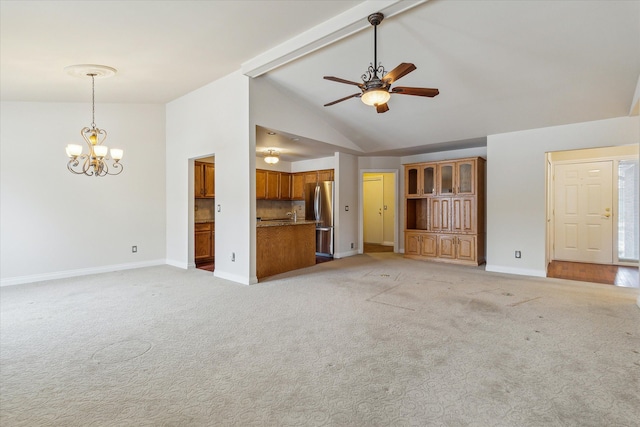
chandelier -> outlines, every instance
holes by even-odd
[[[92,83],[92,121],[90,127],[83,127],[80,133],[88,147],[88,153],[84,155],[82,145],[74,144],[68,144],[66,147],[66,153],[70,159],[67,165],[69,171],[75,174],[100,177],[108,175],[119,175],[124,168],[120,162],[123,156],[123,150],[114,148],[110,149],[103,144],[107,136],[106,130],[98,128],[95,123],[95,77],[109,77],[114,76],[117,70],[110,67],[98,65],[75,65],[64,68],[68,73],[74,76],[81,77],[91,77]],[[114,161],[109,167],[109,161]]]
[[[269,164],[275,164],[279,162],[279,155],[278,151],[272,149],[268,149],[265,153],[264,161]]]

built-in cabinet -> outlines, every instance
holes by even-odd
[[[294,173],[281,172],[258,169],[256,171],[256,198],[267,200],[304,200],[304,186],[308,183],[315,183],[321,181],[330,181],[334,179],[334,169]]]
[[[419,259],[479,265],[485,261],[485,159],[476,157],[461,159],[405,165],[405,257]]]
[[[215,228],[213,222],[209,222],[205,223],[196,223],[194,227],[194,232],[195,236],[194,241],[194,257],[196,265],[213,261],[215,256]]]
[[[197,198],[215,198],[215,165],[212,163],[196,162],[194,164],[194,196]]]

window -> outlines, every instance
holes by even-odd
[[[621,160],[618,164],[618,257],[619,261],[638,261],[639,257],[639,222],[640,222],[638,197],[639,191],[639,164],[637,159],[635,160]]]

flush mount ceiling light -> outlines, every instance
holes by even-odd
[[[264,156],[264,161],[269,164],[275,164],[279,162],[279,152],[275,150],[271,149],[269,149],[265,151]]]
[[[415,65],[411,63],[402,63],[392,70],[387,73],[381,63],[377,63],[377,27],[382,21],[385,16],[381,13],[375,13],[368,16],[368,21],[374,28],[374,59],[366,71],[362,76],[363,83],[355,82],[332,76],[324,76],[324,79],[357,86],[362,91],[323,105],[330,106],[352,98],[360,97],[363,103],[376,108],[377,113],[383,113],[389,110],[387,103],[392,93],[398,94],[428,97],[433,97],[439,95],[439,90],[434,88],[395,87],[391,90],[391,85],[400,78],[408,74],[416,69]]]
[[[115,75],[117,70],[111,67],[91,64],[82,64],[66,67],[65,71],[70,75],[83,78],[90,77],[92,82],[92,121],[90,127],[84,127],[80,132],[88,147],[88,153],[84,155],[82,146],[77,144],[67,144],[66,152],[70,159],[67,165],[69,171],[75,174],[83,174],[89,176],[96,176],[117,175],[121,173],[123,168],[120,162],[123,156],[123,150],[114,148],[110,150],[110,158],[108,154],[109,148],[103,144],[107,136],[106,130],[98,128],[95,123],[95,78],[106,78]],[[108,163],[111,159],[113,163],[110,171]]]

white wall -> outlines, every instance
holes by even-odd
[[[193,262],[193,172],[191,159],[215,153],[216,193],[216,205],[220,205],[221,211],[216,213],[215,233],[216,259],[215,276],[246,284],[255,283],[255,265],[251,257],[255,239],[255,138],[249,124],[249,85],[247,77],[236,72],[167,104],[166,148],[167,152],[166,180],[167,194],[167,263],[187,269]],[[235,261],[231,262],[231,253],[235,253]]]
[[[487,158],[487,270],[545,277],[546,273],[545,257],[546,215],[545,152],[640,143],[640,120],[637,116],[618,118],[488,136]],[[521,250],[522,258],[515,259],[514,250]]]
[[[342,258],[347,256],[354,255],[358,253],[359,214],[358,167],[357,168],[358,158],[352,155],[343,153],[336,153],[337,167],[335,171],[335,180],[337,184],[335,198],[335,223],[334,238],[335,242],[334,255],[335,258]],[[351,243],[354,243],[354,248],[351,248]],[[349,206],[348,212],[344,207]]]
[[[97,178],[70,174],[66,166],[68,159],[63,148],[69,143],[85,144],[80,135],[80,129],[90,125],[91,105],[82,103],[2,103],[0,119],[0,255],[1,285],[16,284],[165,263],[165,111],[163,105],[96,104],[96,124],[108,131],[107,146],[124,149],[124,170],[120,175]],[[132,245],[137,245],[138,253],[131,253]]]
[[[303,105],[296,103],[295,99],[282,92],[263,77],[250,80],[251,102],[251,115],[252,125],[258,125],[268,128],[276,129],[280,131],[355,150],[360,150],[354,143],[327,123],[323,118]]]

